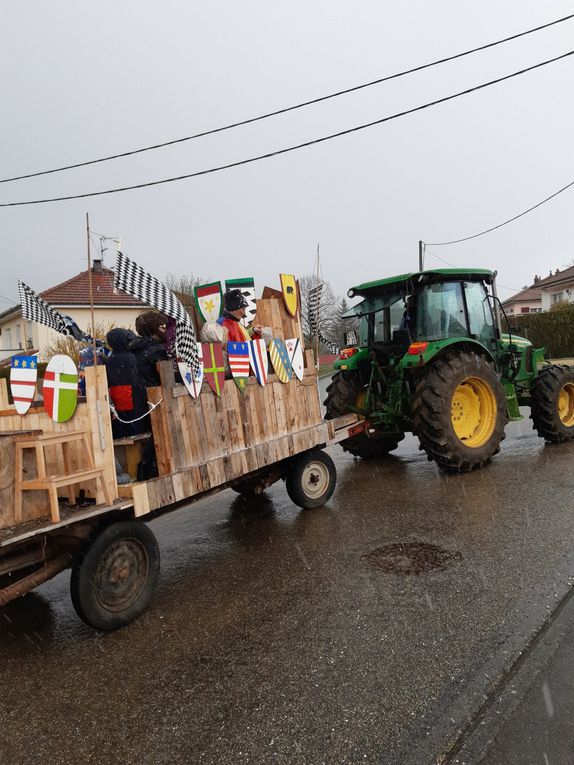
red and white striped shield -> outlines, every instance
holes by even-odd
[[[266,384],[268,375],[268,358],[266,345],[264,339],[260,338],[249,342],[249,357],[252,369],[257,380],[263,387]]]
[[[10,387],[15,407],[18,414],[23,415],[27,412],[33,400],[36,387],[37,373],[37,358],[33,356],[17,356],[12,359],[10,374]]]
[[[249,342],[236,342],[228,341],[227,345],[229,365],[234,381],[242,392],[245,387],[250,370],[249,359]]]

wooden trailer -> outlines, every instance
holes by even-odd
[[[159,475],[150,480],[117,486],[115,460],[117,456],[134,479],[145,438],[113,440],[105,366],[86,369],[86,399],[81,399],[73,418],[65,423],[54,423],[39,401],[22,417],[9,404],[4,380],[0,389],[0,606],[38,586],[65,569],[72,568],[71,597],[78,616],[96,629],[111,630],[129,623],[145,609],[153,593],[159,572],[158,542],[146,524],[141,522],[229,487],[247,495],[257,493],[281,478],[292,501],[304,509],[323,505],[333,493],[336,478],[334,464],[323,448],[364,429],[367,423],[354,415],[328,421],[322,419],[316,370],[309,353],[303,381],[293,379],[284,384],[272,373],[264,387],[251,378],[242,393],[233,380],[226,380],[220,397],[205,386],[196,400],[175,380],[170,362],[160,364],[161,386],[148,389],[149,401],[158,405],[150,414]]]

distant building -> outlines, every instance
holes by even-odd
[[[558,269],[547,277],[538,281],[536,286],[541,290],[541,304],[543,312],[549,310],[558,303],[574,303],[574,265],[561,271]]]
[[[507,300],[503,301],[502,305],[506,314],[510,317],[515,315],[533,313],[542,311],[542,305],[541,290],[534,285],[524,289]]]
[[[101,260],[94,260],[92,271],[92,285],[95,325],[106,328],[112,325],[133,329],[136,317],[148,307],[141,301],[121,291],[115,291],[113,284],[113,271],[105,267]],[[0,313],[0,363],[5,362],[13,355],[25,353],[32,355],[37,353],[41,360],[45,360],[44,352],[60,335],[49,328],[23,319],[20,304]],[[81,330],[86,331],[91,327],[89,272],[86,270],[62,283],[50,288],[39,294],[47,303],[76,321]]]

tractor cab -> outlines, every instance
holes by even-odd
[[[482,345],[492,356],[496,355],[500,333],[493,304],[488,288],[494,286],[494,274],[489,271],[474,269],[465,270],[442,269],[401,275],[397,277],[359,285],[348,290],[349,297],[361,296],[363,300],[345,313],[344,318],[360,318],[358,349],[368,353],[374,352],[383,363],[410,355],[416,357],[416,363],[420,362],[421,351],[425,362],[446,345],[464,339]],[[411,366],[412,359],[407,359],[404,364]],[[344,363],[339,368],[348,368]]]

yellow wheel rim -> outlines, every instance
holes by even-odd
[[[455,435],[467,446],[473,448],[482,447],[490,438],[495,428],[497,415],[497,407],[495,395],[490,385],[482,379],[474,377],[470,377],[463,380],[454,391],[451,404],[451,419]],[[572,401],[572,412],[574,409],[574,395]]]
[[[560,391],[558,398],[558,411],[561,422],[566,426],[570,427],[574,425],[574,383],[566,383]]]

